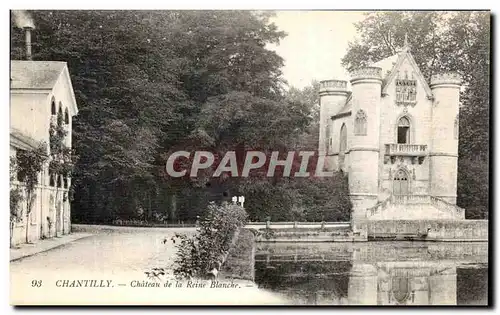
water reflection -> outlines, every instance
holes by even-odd
[[[487,305],[487,243],[440,243],[418,242],[370,242],[368,243],[261,243],[257,244],[255,278],[259,286],[278,293],[291,304],[342,305]]]

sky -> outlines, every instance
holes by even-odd
[[[298,88],[302,88],[310,84],[312,80],[347,79],[348,75],[341,65],[341,60],[348,48],[348,42],[354,40],[357,34],[353,24],[363,19],[363,12],[345,11],[278,11],[272,20],[280,29],[289,35],[283,39],[278,46],[269,44],[268,48],[274,50],[284,59],[285,63],[283,70],[283,75],[290,85]]]

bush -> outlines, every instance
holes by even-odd
[[[185,235],[176,235],[180,242],[176,245],[177,251],[177,255],[174,262],[174,275],[179,278],[205,278],[208,272],[215,268],[219,271],[223,261],[231,247],[235,234],[247,222],[247,215],[243,207],[225,202],[221,205],[217,205],[213,203],[209,205],[204,217],[200,219],[199,226],[194,237],[188,237]]]
[[[253,281],[254,279],[254,249],[255,239],[254,235],[250,230],[243,228],[240,231],[235,245],[230,249],[228,257],[222,269],[223,274],[226,278],[237,279],[241,279]]]
[[[245,206],[250,216],[250,221],[265,221],[269,220],[274,222],[287,221],[306,221],[310,222],[333,221],[349,221],[352,205],[349,196],[349,190],[346,176],[341,173],[334,173],[333,177],[295,178],[285,179],[275,184],[267,183],[260,185],[242,193],[246,198]]]

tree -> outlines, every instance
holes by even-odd
[[[151,178],[156,147],[155,137],[160,133],[159,129],[168,119],[165,115],[170,111],[158,108],[158,104],[167,104],[175,90],[168,85],[174,80],[167,78],[173,65],[165,66],[166,56],[170,55],[156,33],[143,28],[152,23],[147,12],[118,11],[34,11],[33,16],[36,26],[33,36],[33,59],[38,60],[67,60],[80,112],[74,123],[74,146],[80,158],[76,165],[73,184],[78,192],[73,213],[85,216],[92,213],[101,220],[110,217],[116,209],[111,208],[113,197],[119,195],[119,200],[123,200],[117,207],[133,204],[134,181],[146,181]],[[23,35],[17,28],[13,35],[13,43]]]
[[[61,211],[60,207],[59,198],[60,189],[59,188],[63,186],[63,182],[67,183],[70,176],[73,170],[76,158],[71,149],[66,146],[65,141],[68,133],[63,124],[63,114],[60,109],[57,115],[55,121],[51,121],[49,133],[50,149],[49,174],[51,178],[55,177],[54,183],[56,188],[55,201],[56,199],[56,214],[58,217],[55,222],[56,224],[56,236],[59,227]]]
[[[296,145],[296,149],[311,150],[317,150],[319,143],[320,110],[320,103],[319,96],[320,82],[313,80],[310,85],[303,88],[304,89],[299,89],[292,86],[285,95],[288,101],[305,105],[308,110],[311,121],[305,132],[297,138]]]
[[[489,121],[489,81],[490,21],[489,12],[401,12],[380,12],[368,13],[365,19],[356,25],[360,39],[351,43],[342,63],[346,69],[351,69],[377,61],[392,55],[403,47],[405,34],[407,34],[412,54],[425,77],[428,81],[432,74],[445,70],[457,72],[462,75],[464,89],[461,93],[459,153],[458,185],[457,200],[458,205],[465,208],[467,217],[487,217],[489,185],[488,175]],[[477,186],[472,188],[471,180]]]
[[[178,208],[185,208],[182,204],[193,191],[200,188],[195,183],[166,180],[163,173],[166,151],[202,140],[203,131],[217,142],[213,149],[253,142],[284,142],[277,133],[265,134],[272,129],[258,130],[259,134],[252,134],[251,127],[269,127],[265,119],[273,118],[284,133],[291,129],[288,139],[299,132],[292,115],[302,115],[300,111],[283,101],[281,70],[283,60],[274,52],[266,49],[266,43],[277,43],[284,35],[269,20],[270,14],[244,11],[31,11],[37,28],[33,33],[33,60],[67,60],[80,112],[73,122],[73,130],[75,154],[79,157],[72,175],[75,194],[73,209],[74,219],[98,222],[110,222],[117,217],[136,217],[140,208],[147,209],[146,217],[169,206],[165,202],[177,200]],[[23,32],[12,24],[11,58],[20,58],[23,45]],[[215,129],[209,117],[217,117],[222,103],[228,115],[244,115],[219,122],[228,124],[228,128]],[[175,198],[178,193],[186,194],[186,198]],[[230,140],[226,133],[234,133],[234,138]],[[237,126],[242,121],[248,121],[246,126]]]
[[[26,225],[25,229],[26,235],[26,243],[29,243],[29,234],[30,218],[33,202],[36,197],[35,190],[36,186],[39,182],[39,175],[48,157],[47,152],[47,147],[45,143],[41,143],[37,148],[30,150],[17,150],[16,162],[18,178],[24,189],[24,195],[26,203]]]
[[[22,221],[22,213],[21,202],[23,198],[22,190],[19,185],[11,184],[16,180],[17,174],[17,163],[15,157],[10,157],[10,181],[11,185],[10,190],[10,246],[13,246],[12,242],[15,224]]]

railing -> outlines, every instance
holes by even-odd
[[[378,203],[374,206],[366,209],[366,217],[369,218],[389,208],[393,205],[395,206],[399,205],[412,204],[430,204],[441,211],[445,211],[452,214],[455,217],[459,219],[465,219],[465,211],[464,209],[433,196],[427,195],[392,195],[383,201]]]
[[[389,155],[405,155],[418,156],[422,156],[427,154],[427,145],[417,144],[385,144],[386,150],[386,154]]]
[[[465,219],[465,211],[464,209],[452,204],[445,201],[439,198],[432,196],[430,196],[430,201],[433,206],[439,209],[448,211],[453,214],[459,218]]]
[[[284,229],[295,228],[299,229],[304,228],[345,228],[350,227],[350,222],[273,222],[267,221],[269,222],[248,222],[245,226],[245,228],[260,229],[270,228],[271,229]]]
[[[368,218],[388,208],[392,205],[416,204],[430,204],[430,196],[426,195],[392,195],[383,201],[378,203],[374,206],[367,209],[366,212],[366,217]]]
[[[394,204],[427,204],[431,202],[430,197],[429,195],[392,195],[391,198],[391,202]]]
[[[391,196],[382,201],[383,202],[378,202],[375,206],[368,208],[367,208],[365,216],[368,218],[374,215],[378,212],[380,212],[389,207],[392,201]]]
[[[320,82],[320,89],[336,88],[339,89],[346,89],[347,87],[347,81],[339,80],[325,80]]]

